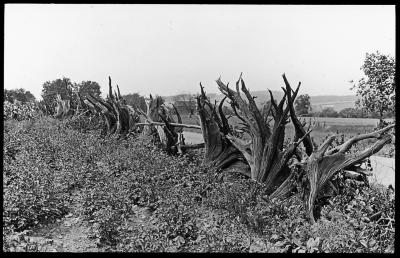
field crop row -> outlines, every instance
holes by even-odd
[[[347,252],[394,252],[394,230],[367,218],[380,211],[390,218],[394,217],[394,200],[389,198],[384,188],[357,187],[346,181],[339,186],[340,193],[321,209],[321,218],[312,227],[307,220],[301,198],[301,193],[281,202],[267,202],[262,199],[262,191],[257,191],[257,184],[239,176],[222,174],[209,167],[202,165],[202,150],[196,150],[181,156],[170,156],[154,146],[146,139],[139,137],[120,140],[110,137],[101,137],[98,131],[80,132],[63,127],[62,122],[48,118],[30,122],[16,122],[8,121],[5,125],[4,163],[3,250],[8,251],[15,245],[14,235],[25,229],[34,229],[39,225],[48,223],[68,214],[71,203],[71,193],[79,192],[82,197],[81,214],[92,227],[93,236],[102,244],[116,251],[143,252]],[[149,210],[149,217],[141,221],[137,213],[138,207]]]

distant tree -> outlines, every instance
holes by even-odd
[[[14,89],[10,90],[4,89],[4,97],[3,102],[6,101],[10,101],[8,102],[14,103],[15,100],[17,100],[22,103],[33,102],[36,100],[34,96],[30,91],[26,91],[25,89],[21,88],[17,89]]]
[[[57,94],[60,94],[61,98],[61,99],[66,100],[68,100],[67,99],[71,101],[73,97],[73,90],[75,89],[76,85],[73,84],[69,78],[63,77],[62,79],[58,79],[51,81],[47,81],[43,84],[42,93],[41,95],[44,103],[48,109],[49,114],[53,114],[55,110],[54,110],[56,103],[56,98]]]
[[[382,118],[386,112],[395,112],[395,59],[388,55],[383,55],[378,51],[375,53],[367,54],[361,69],[365,75],[365,77],[360,79],[357,84],[353,85],[352,89],[356,89],[356,93],[359,98],[356,102],[356,106],[365,108],[368,112],[378,112],[380,118]]]
[[[132,94],[123,95],[122,97],[126,100],[126,104],[133,106],[135,106],[140,107],[145,113],[147,109],[145,98],[137,93],[134,93]]]
[[[328,108],[324,108],[320,113],[320,117],[337,117],[339,116],[338,112],[337,112],[331,107],[326,107]]]
[[[340,116],[338,117],[349,118],[366,118],[367,116],[367,112],[365,112],[365,110],[358,108],[345,108],[340,111],[338,115]]]
[[[72,83],[69,78],[63,77],[62,79],[58,79],[51,81],[47,81],[43,84],[42,93],[43,103],[40,105],[45,109],[47,114],[53,114],[56,103],[56,98],[57,94],[60,94],[62,100],[70,100],[70,109],[74,109],[77,107],[78,103],[76,92],[80,92],[79,93],[81,97],[85,97],[90,94],[96,97],[100,97],[101,93],[100,86],[97,82],[91,81],[83,81],[80,83]]]
[[[100,97],[101,93],[100,86],[97,82],[91,81],[82,81],[81,83],[77,84],[75,84],[75,91],[76,89],[79,93],[81,97],[85,97],[89,95],[89,94],[96,97]]]
[[[305,115],[309,113],[307,112],[311,111],[311,109],[310,96],[307,94],[303,94],[305,95],[300,95],[296,98],[295,103],[295,110],[298,115]]]
[[[101,93],[100,86],[97,82],[91,81],[82,81],[81,83],[77,84],[78,83],[73,83],[72,90],[72,95],[70,101],[71,108],[77,108],[75,112],[79,112],[79,109],[82,108],[83,102],[82,104],[83,99],[89,95],[93,96],[97,98],[101,98]],[[75,93],[79,93],[80,100],[81,102],[79,103],[78,95]]]
[[[196,105],[195,96],[191,94],[180,94],[175,96],[171,99],[174,101],[174,105],[176,106],[178,110],[181,109],[181,110],[184,109],[190,117],[195,114],[194,113],[196,108]]]

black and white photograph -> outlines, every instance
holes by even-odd
[[[396,5],[221,4],[22,4],[4,3],[3,186],[3,252],[126,253],[395,253],[395,81]]]

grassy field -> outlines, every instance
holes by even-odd
[[[367,118],[342,118],[322,117],[302,117],[301,116],[300,121],[304,121],[309,122],[311,118],[312,123],[313,122],[322,124],[326,123],[326,126],[356,126],[375,126],[379,123],[379,119]],[[393,121],[393,119],[383,119],[386,121]]]

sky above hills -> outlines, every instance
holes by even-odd
[[[263,6],[245,5],[101,5],[7,4],[5,8],[4,61],[4,87],[10,89],[22,87],[30,91],[38,98],[44,82],[65,76],[76,82],[87,80],[96,81],[101,85],[103,94],[107,92],[108,76],[119,86],[122,94],[137,92],[143,94],[173,95],[183,93],[197,93],[201,81],[207,92],[218,92],[215,81],[220,75],[224,82],[234,83],[242,72],[246,85],[252,90],[279,90],[284,84],[281,76],[284,72],[294,88],[301,81],[302,83],[300,94],[321,95],[352,95],[350,80],[358,80],[362,75],[360,68],[366,53],[378,51],[395,56],[395,6],[346,6],[268,5]]]

